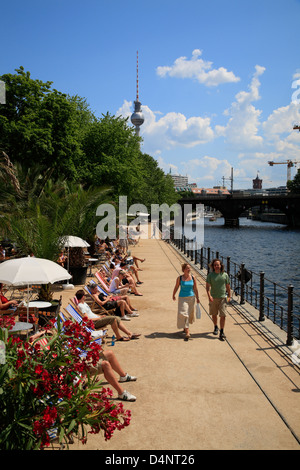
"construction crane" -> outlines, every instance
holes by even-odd
[[[291,180],[291,168],[294,167],[295,164],[300,163],[300,161],[294,161],[288,160],[284,162],[278,162],[270,161],[267,163],[271,166],[279,164],[282,164],[287,165],[287,181]]]

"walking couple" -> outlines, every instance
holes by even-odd
[[[219,331],[217,323],[218,313],[220,317],[220,340],[224,341],[226,337],[224,331],[226,312],[226,295],[227,297],[227,302],[230,302],[231,293],[230,288],[230,282],[228,274],[224,270],[224,265],[219,259],[215,259],[210,263],[211,272],[207,275],[206,284],[206,289],[209,301],[209,312],[212,317],[214,328],[213,334],[217,335]],[[195,297],[198,305],[200,303],[196,280],[191,273],[191,268],[189,264],[183,263],[182,268],[183,275],[177,277],[173,293],[173,300],[176,301],[176,294],[179,288],[177,323],[177,327],[184,330],[185,334],[185,340],[189,340],[190,336],[189,325],[193,323],[195,319]]]

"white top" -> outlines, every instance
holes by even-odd
[[[87,303],[79,303],[78,306],[81,312],[91,320],[99,319],[99,315],[94,314]]]
[[[117,287],[116,283],[117,279],[119,282],[119,278],[116,276],[117,277],[113,278],[109,287],[109,292],[113,292],[118,289],[120,288],[118,287]]]

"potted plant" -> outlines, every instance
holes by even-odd
[[[86,263],[84,252],[82,247],[72,247],[69,251],[69,271],[72,276],[72,281],[74,285],[83,285],[86,283],[87,271],[88,267]]]
[[[61,304],[61,299],[53,299],[53,292],[51,289],[51,284],[45,284],[40,287],[39,293],[38,300],[43,301],[49,302],[53,305],[51,307],[47,307],[46,310],[49,311],[53,312],[57,314],[59,312],[59,308]]]

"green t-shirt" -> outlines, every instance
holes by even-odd
[[[220,273],[210,272],[207,276],[207,283],[211,285],[211,296],[214,298],[225,298],[226,296],[226,285],[231,283],[228,275],[226,272]]]

